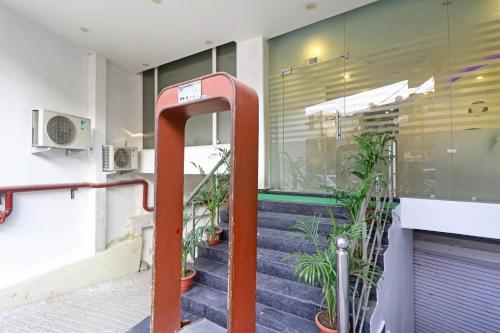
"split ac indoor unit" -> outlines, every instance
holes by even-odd
[[[45,109],[32,109],[32,148],[59,148],[71,150],[85,150],[90,149],[91,138],[91,121],[88,119],[62,113],[52,111]]]
[[[121,147],[110,145],[104,145],[102,148],[102,165],[103,171],[107,172],[122,171],[132,171],[138,169],[138,147]]]

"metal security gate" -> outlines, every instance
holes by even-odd
[[[457,245],[453,241],[436,243],[414,239],[414,303],[415,333],[440,333],[473,332],[496,333],[500,332],[500,252],[495,253],[495,245],[487,244],[487,252],[483,249],[464,247],[462,241]],[[475,245],[481,244],[474,241]]]

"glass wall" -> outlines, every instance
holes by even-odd
[[[159,94],[165,88],[171,85],[189,80],[212,73],[212,50],[210,49],[190,56],[158,67],[158,90]],[[212,114],[205,114],[188,119],[186,124],[185,137],[185,145],[188,146],[212,145]]]
[[[212,49],[207,50],[160,66],[158,68],[149,70],[143,73],[143,128],[144,136],[143,145],[145,149],[149,149],[154,148],[154,136],[155,90],[159,93],[166,87],[212,73],[214,68],[218,71],[224,71],[236,77],[236,43],[229,43],[216,48],[215,57]],[[228,112],[216,114],[207,114],[195,117],[189,119],[186,125],[186,146],[201,146],[222,143],[229,143],[229,139],[231,126],[230,115]]]
[[[216,68],[217,72],[225,72],[230,74],[236,78],[236,43],[230,43],[217,47],[216,51],[217,55],[216,62]],[[230,144],[231,122],[231,116],[229,112],[222,112],[217,114],[217,144]]]
[[[353,134],[375,130],[395,134],[397,142],[397,194],[401,196],[463,200],[500,201],[500,33],[500,2],[493,0],[470,1],[466,0],[441,1],[431,0],[381,0],[375,3],[270,40],[269,113],[270,117],[271,185],[275,188],[299,191],[322,191],[321,185],[346,186],[342,171],[346,164],[346,154],[356,148],[352,141]]]

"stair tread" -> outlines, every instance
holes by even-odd
[[[305,215],[297,214],[283,213],[268,211],[258,211],[258,218],[279,218],[285,220],[292,220],[296,221],[302,219],[312,218],[316,217],[316,218],[320,219],[320,223],[331,224],[331,218],[328,216],[315,215],[317,216]],[[336,223],[349,223],[349,219],[335,218]]]
[[[283,252],[265,248],[257,247],[257,260],[264,260],[274,262],[277,264],[286,265],[291,267],[295,267],[297,260],[295,257],[290,255],[290,253]],[[203,246],[209,248],[214,251],[220,251],[229,254],[229,241],[222,241],[216,246]]]
[[[322,297],[322,292],[320,288],[312,287],[293,281],[261,273],[257,273],[257,290],[264,291],[282,295],[288,298],[296,299],[297,301],[310,303],[321,307]],[[199,258],[196,263],[196,270],[215,275],[226,280],[228,275],[228,265],[205,259]]]
[[[309,237],[303,233],[299,231],[291,231],[274,229],[262,227],[257,227],[257,236],[263,236],[288,241],[294,241],[300,243],[304,243],[313,244]],[[220,226],[224,231],[229,232],[229,225],[224,223],[223,222]],[[320,235],[322,243],[326,244],[326,237]]]
[[[256,307],[257,325],[268,329],[266,331],[295,333],[314,332],[319,332],[313,321],[307,320],[264,305],[257,303]],[[191,290],[183,294],[183,297],[212,310],[218,312],[219,315],[224,314],[224,318],[227,318],[227,293],[219,290],[216,290],[206,286],[194,283]],[[219,325],[225,325],[225,323],[218,322]],[[201,313],[197,315],[206,315]]]

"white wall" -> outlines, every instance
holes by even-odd
[[[381,332],[385,323],[385,332],[389,333],[410,332],[414,332],[413,303],[413,231],[401,228],[400,214],[401,216],[401,206],[399,205],[392,211],[393,221],[388,231],[389,245],[384,254],[384,269],[382,277],[379,281],[377,287],[377,303],[373,315],[370,320],[371,332]]]
[[[496,239],[500,239],[500,204],[469,202],[465,202],[408,198],[401,198],[401,227],[409,229],[424,230]]]
[[[267,42],[262,36],[237,42],[237,78],[252,88],[257,92],[259,99],[259,143],[258,184],[259,188],[266,188],[269,184],[268,179],[268,175],[266,163],[266,158],[268,151],[266,144],[267,128],[266,124],[267,94],[267,59],[268,55]]]
[[[88,116],[87,103],[88,94],[87,81],[87,53],[70,45],[53,35],[33,26],[0,5],[0,139],[3,158],[0,167],[0,182],[1,186],[46,183],[55,183],[88,181],[89,154],[85,152],[68,156],[62,151],[51,151],[37,155],[31,155],[31,109],[37,106],[81,116]],[[92,193],[88,190],[76,191],[75,199],[71,201],[69,191],[59,191],[39,193],[22,193],[14,195],[14,209],[12,214],[0,228],[0,288],[55,269],[93,254],[94,246],[89,240],[93,238],[88,207]]]
[[[140,75],[128,73],[108,63],[107,70],[107,123],[106,144],[136,146],[142,148],[142,79]],[[129,217],[143,213],[142,206],[142,186],[133,186],[111,189],[107,189],[107,217],[106,240],[107,244],[128,235]],[[134,172],[125,175],[113,174],[107,176],[107,181],[115,181],[133,178],[137,178]],[[153,205],[152,198],[149,204]]]
[[[4,158],[0,167],[0,186],[51,183],[109,181],[130,178],[134,175],[107,175],[101,172],[101,145],[105,143],[122,144],[127,140],[128,145],[142,146],[142,82],[140,76],[127,73],[107,63],[105,58],[88,52],[70,44],[51,33],[34,26],[0,4],[0,141]],[[60,191],[14,194],[14,212],[0,228],[0,289],[44,274],[91,256],[102,250],[110,243],[127,235],[130,216],[142,213],[142,189],[139,185],[105,190],[83,189],[76,191],[74,200],[70,199],[70,191]],[[92,142],[94,150],[66,156],[65,152],[54,150],[35,155],[31,155],[31,111],[32,107],[44,107],[53,110],[91,118],[93,122]]]

